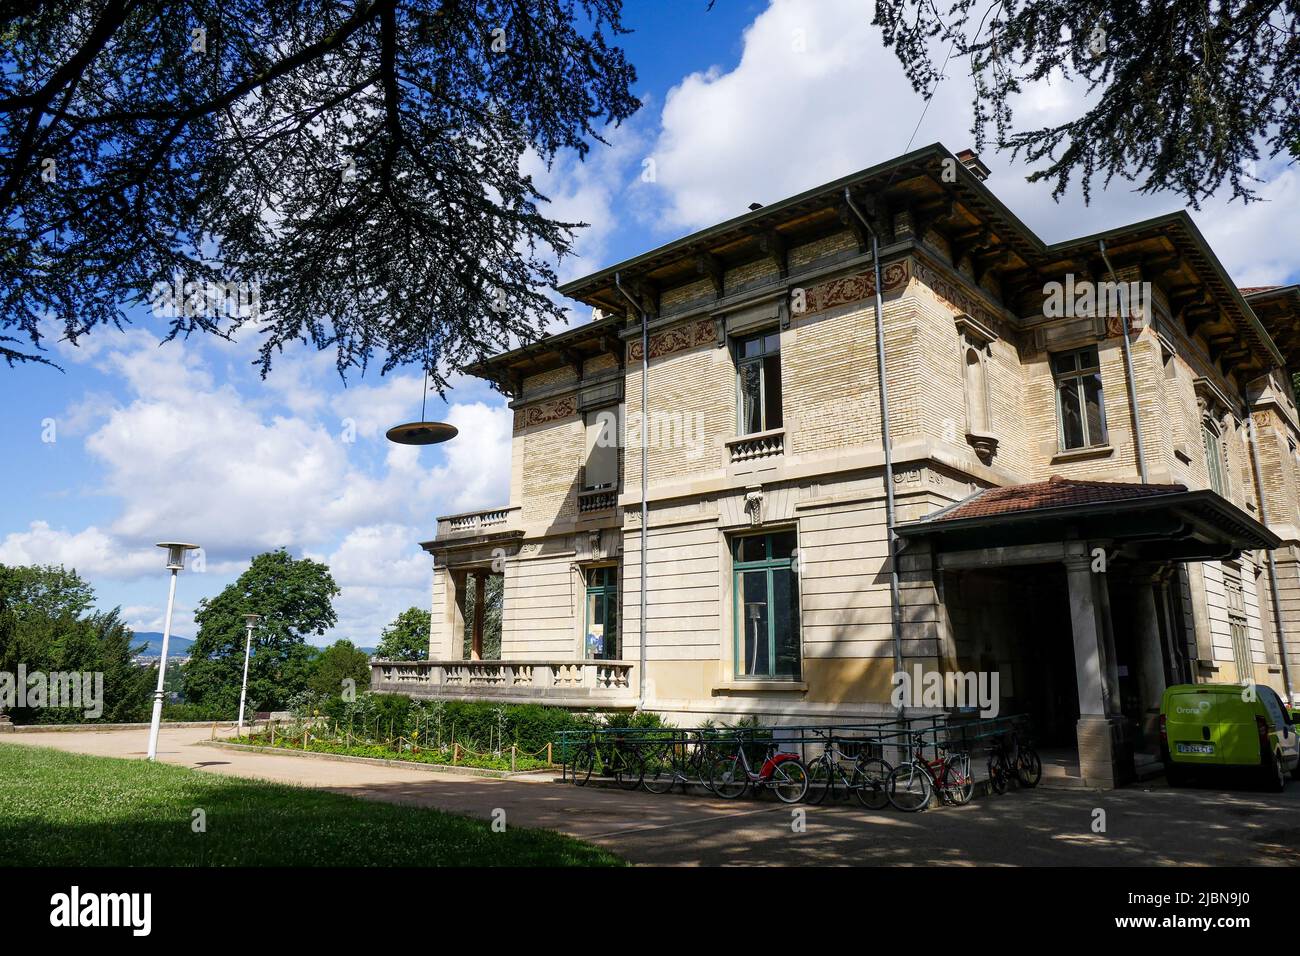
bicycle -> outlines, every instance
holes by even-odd
[[[1032,746],[1021,742],[1018,733],[1012,729],[1009,734],[996,736],[989,748],[988,771],[991,789],[998,794],[1006,793],[1013,775],[1026,787],[1035,787],[1041,779],[1042,773],[1041,759]]]
[[[825,732],[813,730],[815,736],[827,738],[823,752],[807,764],[810,780],[806,802],[819,806],[830,793],[838,796],[838,789],[842,784],[846,797],[851,794],[867,809],[882,809],[888,802],[886,784],[892,769],[883,759],[866,756],[865,742],[857,741],[860,750],[856,758],[849,757],[841,748],[841,740]],[[852,773],[845,769],[846,761],[851,765]]]
[[[584,786],[589,782],[595,767],[599,762],[603,775],[613,776],[617,786],[625,790],[634,790],[641,786],[644,773],[644,764],[638,747],[620,736],[608,737],[608,746],[603,747],[598,732],[593,729],[574,755],[571,764],[572,782],[578,786]]]
[[[746,751],[746,741],[737,736],[735,753],[718,755],[712,766],[709,776],[712,791],[722,798],[735,799],[752,786],[756,791],[761,787],[771,789],[782,802],[790,804],[797,803],[805,797],[809,784],[809,772],[797,753],[779,751],[775,740],[766,744],[764,757],[758,772],[753,769]]]
[[[707,790],[711,790],[709,775],[711,767],[711,750],[718,744],[706,742],[704,734],[697,732],[689,735],[674,736],[661,748],[645,757],[644,763],[645,769],[642,785],[648,792],[659,794],[669,793],[679,783],[684,791],[690,783],[699,783]]]
[[[908,758],[893,769],[887,781],[888,800],[897,809],[907,812],[916,812],[927,808],[936,787],[945,801],[958,806],[970,801],[973,794],[973,777],[971,773],[969,755],[963,752],[948,753],[942,745],[936,744],[936,759],[927,761],[924,754],[924,734],[912,734]]]

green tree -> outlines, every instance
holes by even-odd
[[[312,662],[308,688],[316,694],[327,697],[341,696],[345,680],[354,681],[353,689],[357,694],[369,689],[370,673],[369,656],[346,639],[340,639],[316,655]]]
[[[263,373],[284,346],[298,341],[334,351],[340,373],[382,359],[385,369],[419,362],[439,387],[456,368],[566,319],[562,303],[546,294],[557,284],[553,260],[569,253],[578,224],[550,219],[528,170],[530,154],[548,162],[563,148],[583,156],[606,127],[636,112],[635,73],[614,41],[622,34],[620,0],[316,0],[50,1],[0,6],[0,354],[10,363],[39,360],[47,320],[72,342],[94,329],[130,321],[125,310],[181,283],[182,294],[166,308],[170,337],[200,331],[223,335],[257,321]],[[256,281],[258,310],[227,296]]]
[[[1227,180],[1234,198],[1253,199],[1252,165],[1259,155],[1297,157],[1300,149],[1300,6],[1283,0],[1075,0],[950,0],[945,10],[928,0],[876,0],[873,22],[882,28],[886,45],[894,49],[915,89],[929,98],[954,55],[966,59],[975,82],[972,129],[980,149],[992,124],[998,145],[1033,162],[1046,161],[1029,179],[1054,181],[1054,197],[1064,193],[1073,175],[1079,176],[1086,200],[1093,177],[1141,182],[1139,192],[1174,191],[1195,207]],[[1025,83],[1060,79],[1076,80],[1090,92],[1086,111],[1058,125],[1013,132],[1012,102]],[[931,55],[946,51],[943,64],[936,66]]]
[[[305,689],[312,671],[313,650],[304,642],[309,635],[321,635],[337,622],[332,600],[340,592],[326,565],[306,558],[294,559],[283,549],[256,555],[247,570],[212,599],[200,601],[195,617],[198,628],[189,663],[184,668],[186,701],[232,719],[237,714],[245,646],[245,613],[255,613],[263,616],[254,630],[248,684],[248,705],[263,709],[282,709],[289,698]]]
[[[42,615],[48,617],[70,616],[79,617],[91,608],[94,602],[94,590],[73,570],[68,570],[61,566],[0,566],[0,602],[9,605],[20,615]]]
[[[136,666],[133,659],[145,645],[132,646],[133,633],[120,619],[119,610],[89,612],[94,600],[93,589],[73,570],[53,566],[23,567],[0,565],[0,670],[15,676],[21,664],[28,673],[72,672],[102,676],[102,686],[92,677],[90,687],[82,685],[83,695],[91,694],[96,686],[102,687],[102,711],[96,716],[86,716],[95,706],[84,698],[80,707],[14,707],[10,713],[17,723],[78,723],[86,721],[129,722],[147,719],[156,682],[156,668]]]
[[[430,612],[413,605],[399,614],[397,618],[382,631],[380,643],[376,649],[376,656],[381,659],[403,661],[426,660],[429,655],[430,627]]]

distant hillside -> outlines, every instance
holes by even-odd
[[[157,657],[161,655],[162,632],[147,632],[135,631],[131,644],[133,648],[143,643],[148,643],[140,655],[146,657]],[[182,657],[189,656],[189,650],[194,641],[174,634],[169,637],[168,651],[169,657]]]

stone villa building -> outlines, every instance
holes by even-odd
[[[1290,375],[1300,347],[1300,288],[1238,289],[1190,218],[1181,212],[1048,246],[990,192],[979,158],[934,145],[709,228],[567,285],[560,291],[592,308],[592,320],[471,368],[510,396],[515,416],[510,500],[491,510],[443,517],[426,548],[435,558],[429,662],[375,664],[375,688],[405,693],[653,710],[679,726],[749,714],[769,722],[845,722],[891,714],[891,677],[899,670],[998,672],[1002,713],[1030,713],[1041,743],[1078,747],[1084,782],[1109,787],[1132,773],[1134,752],[1155,747],[1154,714],[1168,682],[1257,680],[1289,698],[1300,651],[1300,432]],[[467,595],[504,574],[500,660],[482,660],[482,613],[465,620]],[[890,561],[891,511],[898,559]]]

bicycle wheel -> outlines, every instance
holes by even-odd
[[[687,765],[685,775],[687,779],[683,783],[684,788],[691,783],[697,783],[711,793],[713,789],[710,777],[713,759],[708,750],[702,746],[698,746],[696,751],[691,757]]]
[[[644,774],[644,769],[640,755],[635,748],[630,748],[625,745],[618,748],[611,760],[614,770],[615,782],[620,789],[630,791],[638,789],[641,785]]]
[[[643,764],[643,774],[642,785],[649,793],[664,794],[670,792],[678,779],[675,754],[673,744],[663,749],[648,754]]]
[[[999,751],[989,755],[988,764],[988,773],[991,787],[994,792],[1000,795],[1006,792],[1009,784],[1009,780],[1004,757]]]
[[[888,800],[895,808],[905,812],[919,812],[929,805],[933,786],[928,772],[916,764],[909,761],[894,768],[889,777],[887,787]]]
[[[868,809],[883,809],[888,803],[888,782],[892,769],[884,760],[877,758],[867,758],[857,761],[850,783],[850,787],[860,803]]]
[[[584,747],[575,753],[570,770],[572,775],[572,782],[578,786],[585,786],[591,777],[594,763],[594,753],[590,747]]]
[[[749,776],[742,760],[736,755],[724,755],[715,759],[709,772],[709,789],[723,798],[733,799],[742,795],[749,786]]]
[[[941,788],[944,798],[954,805],[964,805],[973,798],[974,783],[969,756],[963,753],[954,756],[947,761],[944,768]]]
[[[780,801],[789,804],[798,803],[805,797],[809,788],[809,771],[800,759],[784,760],[775,766],[768,783]]]
[[[806,798],[806,802],[813,805],[819,805],[824,802],[829,793],[835,789],[835,770],[832,764],[832,759],[829,755],[823,754],[807,765],[809,782]]]
[[[1040,782],[1042,775],[1042,765],[1038,754],[1033,748],[1021,745],[1017,762],[1017,775],[1021,783],[1027,787],[1035,787]]]

